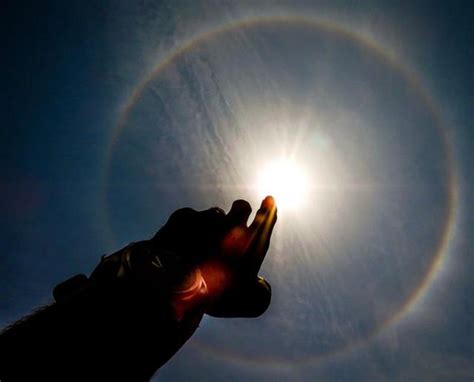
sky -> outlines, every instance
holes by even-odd
[[[261,196],[257,186],[260,169],[285,157],[298,165],[311,186],[297,208],[291,210],[282,205],[269,252],[261,271],[273,288],[272,306],[258,319],[216,319],[205,317],[195,335],[154,378],[160,381],[212,380],[307,381],[471,381],[474,377],[474,240],[472,204],[474,127],[473,122],[473,7],[469,2],[279,1],[143,1],[4,2],[0,13],[3,43],[1,66],[0,201],[3,218],[0,227],[0,324],[7,324],[51,300],[52,287],[76,273],[90,273],[102,256],[135,241],[151,237],[175,209],[186,206],[202,209],[217,205],[228,210],[233,199],[246,198],[255,208]]]

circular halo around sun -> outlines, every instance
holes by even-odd
[[[267,170],[260,162],[262,157],[277,158],[275,151],[298,152],[318,181],[313,193],[319,202],[312,202],[304,224],[293,224],[305,232],[287,238],[285,247],[275,236],[273,256],[265,263],[270,279],[285,283],[279,302],[302,301],[289,322],[287,313],[294,305],[276,310],[284,316],[272,316],[266,328],[274,327],[271,336],[280,342],[278,348],[268,343],[261,356],[252,355],[254,341],[243,338],[229,348],[220,334],[229,330],[214,322],[211,333],[202,328],[208,345],[217,354],[264,364],[275,362],[293,364],[296,359],[309,362],[345,352],[358,343],[364,343],[389,324],[399,320],[427,288],[445,250],[451,219],[445,220],[447,208],[452,211],[455,203],[446,199],[443,189],[452,175],[443,173],[442,156],[428,158],[414,151],[409,155],[397,155],[399,149],[407,150],[409,144],[422,149],[414,140],[433,133],[434,129],[419,130],[423,125],[410,117],[413,113],[439,127],[433,108],[406,72],[375,47],[336,28],[305,22],[300,25],[270,22],[247,24],[244,32],[234,26],[197,38],[166,60],[135,92],[122,117],[110,158],[107,179],[109,210],[116,231],[130,233],[130,225],[124,227],[123,210],[128,209],[146,223],[133,225],[141,235],[147,225],[156,225],[156,217],[166,212],[156,206],[157,197],[167,201],[167,209],[188,204],[201,209],[213,203],[226,206],[231,198],[250,190],[247,180],[260,184],[260,177],[242,175]],[[235,53],[232,37],[236,34],[262,46],[261,53],[271,45],[251,38],[255,31],[278,27],[287,34],[301,27],[304,36],[317,34],[332,44],[319,44],[325,53],[323,61],[306,59],[312,69],[329,73],[314,86],[306,79],[297,83],[308,87],[307,93],[293,92],[301,100],[318,100],[318,108],[287,105],[279,95],[291,90],[288,86],[279,87],[273,82],[267,83],[272,94],[248,94],[248,90],[265,83],[265,74],[277,71],[280,81],[288,81],[288,66],[278,66],[279,61],[292,56],[287,54],[276,60],[266,60],[263,68],[257,65],[245,65],[247,56]],[[438,223],[429,238],[445,227],[436,252],[429,260],[430,268],[415,270],[410,262],[413,281],[405,274],[402,289],[396,285],[394,266],[404,266],[402,260],[421,259],[432,254],[429,242],[417,257],[412,251],[398,251],[396,256],[385,256],[399,246],[401,237],[405,246],[424,224],[410,230],[410,224],[420,221]],[[438,219],[422,219],[425,205],[418,195],[425,196],[417,171],[426,165],[441,173],[437,189],[430,184],[430,194],[440,189]],[[371,121],[358,119],[352,108],[377,111],[373,104],[387,105],[395,100],[404,100],[406,122],[401,136],[399,129],[390,128],[396,119],[384,113]],[[356,76],[324,64],[339,47],[344,52],[360,49],[364,53],[359,61],[350,62],[350,69],[360,67],[354,64],[375,62],[375,68]],[[363,211],[379,211],[371,227],[390,229],[391,235],[380,245],[376,234],[354,244],[368,225],[353,210]],[[300,131],[296,128],[299,115],[312,117],[303,137],[283,148],[272,146],[274,139],[282,141]],[[380,75],[388,87],[391,97],[385,98],[365,87],[365,74]],[[320,91],[333,76],[341,86],[338,94],[345,99],[354,92],[360,92],[334,108],[328,91]],[[196,97],[226,90],[233,90],[226,97],[245,92],[245,99],[207,97],[203,107]],[[432,152],[443,152],[451,164],[443,134],[433,134],[428,142],[438,148]],[[384,278],[395,283],[387,286],[396,294],[388,296],[374,296]],[[317,352],[295,344],[304,344],[309,337],[321,344]],[[300,332],[309,313],[319,324]],[[416,219],[405,219],[403,205],[418,213]],[[362,255],[365,244],[378,257],[374,259]],[[290,123],[282,118],[289,109],[296,111]],[[374,140],[369,131],[378,137],[381,131],[389,132],[385,140]],[[382,261],[384,265],[380,272],[373,272],[372,266]],[[304,52],[308,56],[318,45],[312,43]],[[263,36],[272,42],[278,34],[272,32]],[[293,256],[286,256],[285,248],[291,245]],[[351,244],[349,253],[339,251],[347,244]],[[407,163],[411,164],[406,171],[395,171]],[[198,162],[194,153],[207,153]],[[274,334],[290,332],[291,336],[280,337]],[[413,135],[412,122],[417,126],[417,135]],[[412,191],[410,199],[400,191]],[[396,182],[397,177],[415,182]],[[394,93],[394,85],[401,84],[398,93]],[[317,300],[311,312],[305,309]],[[338,322],[339,317],[348,318],[349,322]],[[189,78],[194,79],[193,86],[186,85]],[[280,210],[284,206],[275,194]],[[245,158],[245,166],[235,158]],[[332,234],[332,227],[337,227],[337,235]],[[325,253],[331,261],[323,262]],[[373,298],[367,299],[369,287]],[[310,244],[319,250],[309,251]],[[295,74],[306,73],[304,67]],[[365,172],[370,178],[357,176]],[[276,52],[285,51],[278,45]],[[358,287],[362,279],[365,288]],[[218,166],[211,158],[218,158]],[[388,156],[394,160],[383,161]]]

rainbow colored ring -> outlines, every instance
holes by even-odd
[[[450,245],[453,241],[458,214],[459,192],[457,170],[452,149],[444,122],[432,97],[423,85],[416,72],[409,68],[389,50],[374,40],[348,29],[333,21],[314,19],[307,16],[295,15],[291,16],[279,16],[257,17],[233,22],[207,31],[187,41],[171,52],[139,83],[121,109],[118,121],[109,138],[105,158],[102,190],[103,206],[107,206],[107,190],[108,174],[115,145],[125,127],[129,114],[142,93],[151,82],[161,74],[164,69],[198,45],[230,32],[262,26],[295,25],[334,34],[368,51],[384,64],[399,74],[414,91],[435,121],[435,128],[442,140],[446,165],[448,192],[448,204],[443,229],[430,265],[417,286],[395,314],[378,326],[366,337],[334,351],[323,354],[311,355],[295,360],[263,356],[248,358],[237,353],[215,348],[195,339],[191,343],[202,351],[217,358],[248,366],[282,368],[300,365],[313,365],[323,361],[341,357],[365,345],[389,328],[393,328],[405,317],[426,297],[431,286],[437,278],[449,254]],[[107,208],[105,207],[103,213],[104,226],[112,238]]]

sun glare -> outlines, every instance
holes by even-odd
[[[277,205],[280,210],[294,210],[301,206],[305,203],[309,189],[309,184],[308,179],[301,166],[289,159],[280,159],[270,163],[262,169],[258,176],[257,185],[257,190],[259,197],[263,197],[267,195],[271,195],[275,198]]]

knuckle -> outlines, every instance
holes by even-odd
[[[196,212],[193,208],[185,207],[187,208],[182,208],[177,210],[172,213],[168,221],[170,223],[175,223],[180,222],[187,219],[196,214]]]
[[[213,207],[209,209],[201,212],[206,213],[211,215],[220,216],[225,216],[225,211],[219,207]]]

